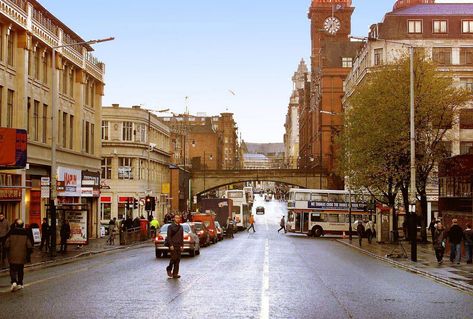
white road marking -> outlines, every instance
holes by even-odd
[[[269,319],[269,243],[268,239],[266,239],[265,246],[265,250],[263,270],[263,271],[262,293],[261,298],[261,306],[260,319]],[[267,228],[267,223],[266,226]]]

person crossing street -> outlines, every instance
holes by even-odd
[[[175,215],[172,225],[168,227],[166,240],[171,254],[170,262],[166,269],[168,277],[176,279],[180,278],[179,271],[179,266],[184,244],[183,239],[184,234],[182,225],[180,225],[181,219],[180,215]]]
[[[249,221],[250,225],[247,230],[248,233],[250,229],[253,229],[253,232],[255,232],[254,223],[255,223],[253,214],[251,214],[249,218]]]
[[[283,215],[280,221],[280,228],[278,229],[278,233],[282,230],[284,230],[284,233],[287,233],[287,231],[285,227],[285,219]]]

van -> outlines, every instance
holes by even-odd
[[[217,243],[218,239],[217,231],[215,223],[215,216],[212,214],[206,214],[198,213],[192,215],[192,221],[195,222],[201,222],[205,224],[205,225],[208,229],[210,237],[210,241],[213,243]]]

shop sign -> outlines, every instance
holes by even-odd
[[[41,177],[41,198],[49,198],[49,196],[50,190],[49,192],[50,178],[48,177]]]
[[[170,194],[170,184],[168,183],[163,183],[162,186],[162,191],[160,191],[164,194]]]
[[[99,197],[100,195],[100,175],[98,172],[82,171],[82,182],[81,191],[82,197]]]
[[[0,168],[25,168],[27,161],[27,134],[26,130],[22,129],[6,128],[0,128]]]
[[[87,244],[87,211],[69,211],[65,210],[65,217],[69,222],[71,230],[71,237],[67,241],[68,244]]]
[[[128,202],[133,203],[133,201],[134,197],[119,197],[119,201],[120,203],[124,203]]]
[[[22,195],[21,189],[19,188],[0,188],[0,201],[21,201]]]
[[[109,196],[102,196],[100,199],[101,202],[104,203],[111,203],[111,197]]]
[[[58,196],[69,197],[81,197],[81,171],[76,169],[60,167],[58,169],[58,177],[57,186]]]

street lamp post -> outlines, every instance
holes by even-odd
[[[57,83],[56,60],[56,50],[62,48],[79,45],[89,45],[114,40],[113,36],[108,38],[65,44],[52,47],[52,80],[51,84],[52,88],[51,91],[52,95],[51,102],[51,125],[51,160],[49,205],[51,220],[51,233],[50,252],[50,256],[53,257],[56,255],[56,222],[57,182],[57,160],[56,156],[57,138],[57,129],[58,125],[57,120]]]
[[[206,187],[206,154],[207,154],[204,150],[204,159],[203,163],[204,175],[204,179],[203,181],[204,187],[203,191],[205,191]],[[212,160],[213,158],[212,154],[209,155],[209,160]]]

